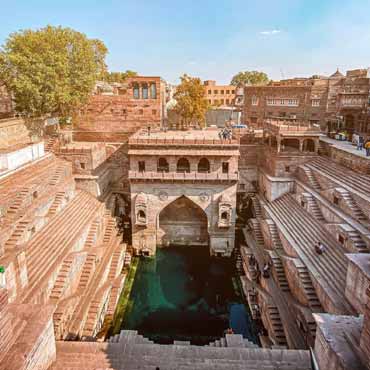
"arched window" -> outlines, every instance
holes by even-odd
[[[299,141],[298,139],[290,138],[286,138],[281,141],[282,151],[285,152],[299,151],[300,146]]]
[[[134,83],[133,86],[133,95],[134,99],[140,99],[140,90],[139,85],[138,83]]]
[[[157,166],[157,171],[160,172],[169,172],[169,165],[166,159],[164,158],[159,158]]]
[[[139,210],[137,216],[138,220],[141,222],[145,222],[146,216],[144,211],[143,210]]]
[[[154,83],[153,82],[150,86],[150,95],[151,99],[156,99],[157,97],[157,93],[156,84]]]
[[[228,218],[228,213],[226,212],[222,212],[221,215],[221,219],[223,220],[227,220]]]
[[[209,173],[210,171],[210,164],[207,158],[201,158],[198,164],[198,172],[203,173]]]
[[[142,86],[142,97],[143,99],[147,99],[149,98],[148,85],[149,84],[143,83]]]
[[[189,161],[185,158],[180,158],[177,163],[177,172],[181,172],[182,173],[186,172],[190,172],[190,165]]]

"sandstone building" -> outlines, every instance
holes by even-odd
[[[308,78],[297,78],[272,82],[265,86],[246,86],[244,93],[244,119],[255,127],[261,127],[266,118],[285,118],[310,121],[311,123],[320,125],[324,130],[346,129],[350,134],[355,133],[369,134],[369,106],[370,76],[368,70],[354,70],[347,72],[345,77],[338,71],[329,77],[315,76]]]
[[[231,85],[216,85],[216,81],[210,80],[206,80],[208,81],[204,81],[205,97],[210,105],[215,106],[219,106],[223,107],[232,106],[235,101],[235,86]]]

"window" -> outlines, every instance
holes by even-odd
[[[157,171],[160,172],[169,172],[169,165],[166,159],[164,158],[159,158],[157,166]]]
[[[208,91],[209,96],[212,92],[211,90],[208,90]]]
[[[139,109],[139,110],[138,114],[141,115],[143,115],[143,109]]]
[[[201,158],[198,164],[198,172],[203,173],[209,173],[210,171],[210,164],[207,158]]]
[[[313,107],[317,107],[320,106],[320,99],[312,99],[312,100],[311,102]]]
[[[229,105],[230,104],[230,100],[228,99],[226,99],[226,104]]]
[[[224,94],[224,90],[220,90],[222,91],[219,93]]]
[[[85,169],[86,168],[86,164],[84,163],[80,163],[81,169]]]
[[[140,99],[140,93],[139,84],[135,83],[133,86],[133,93],[134,99]]]
[[[266,105],[271,106],[298,106],[299,104],[299,100],[297,99],[283,99],[267,98],[266,101]]]
[[[150,93],[151,99],[156,99],[157,97],[157,92],[156,85],[155,83],[151,83],[150,88]]]
[[[145,161],[140,161],[139,160],[138,165],[139,172],[145,172]]]
[[[228,219],[228,213],[226,212],[222,212],[221,215],[221,219],[225,221]]]
[[[214,94],[218,94],[218,90],[214,90]]]
[[[152,115],[156,115],[157,112],[154,108],[152,111]]]
[[[186,173],[190,172],[190,165],[189,161],[185,158],[180,158],[177,163],[177,172],[183,173],[188,172]]]
[[[235,90],[232,90],[232,94],[235,94]]]
[[[210,99],[208,100],[209,104],[212,104],[212,100]]]
[[[145,212],[143,210],[139,210],[137,216],[138,221],[143,222],[145,222],[146,218]]]
[[[224,99],[221,99],[220,101],[222,106],[224,103]]]
[[[122,112],[123,115],[126,115],[127,114],[127,110],[125,109],[123,109]]]
[[[253,96],[252,99],[252,105],[256,105],[254,106],[258,105],[258,98],[255,96]]]
[[[251,122],[253,123],[257,123],[257,117],[251,117]]]
[[[223,173],[225,174],[229,172],[229,163],[227,162],[222,162],[222,173]]]
[[[149,98],[148,91],[148,86],[145,82],[142,86],[142,97],[143,99],[147,99]]]
[[[214,99],[214,105],[217,105],[218,103],[218,99]]]
[[[285,166],[285,172],[290,172],[290,166]]]
[[[230,90],[226,90],[226,94],[230,94]]]

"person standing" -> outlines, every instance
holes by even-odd
[[[362,136],[359,136],[357,142],[357,150],[358,150],[362,151],[364,142],[364,140]]]
[[[366,156],[369,157],[370,155],[370,140],[368,140],[367,142],[366,140],[365,146],[366,152]]]

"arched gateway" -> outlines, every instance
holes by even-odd
[[[168,205],[159,213],[158,220],[157,241],[157,245],[161,246],[178,245],[203,245],[207,246],[209,242],[208,227],[208,222],[206,212],[186,196],[181,196]]]

